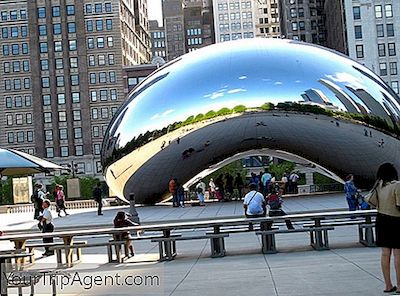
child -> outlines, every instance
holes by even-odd
[[[114,227],[116,228],[120,228],[139,225],[128,218],[126,213],[122,211],[121,211],[117,213],[115,218],[114,219]],[[132,244],[129,236],[129,232],[122,232],[120,233],[115,235],[115,240],[126,240],[126,246],[129,250],[130,252],[130,256],[134,256],[134,248]]]

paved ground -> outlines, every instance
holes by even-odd
[[[123,278],[132,275],[159,275],[161,286],[138,286],[130,287],[107,284],[78,292],[77,286],[67,288],[63,291],[76,295],[116,295],[120,294],[133,295],[171,295],[175,296],[198,295],[302,295],[382,295],[383,283],[379,265],[379,248],[365,248],[357,243],[357,228],[353,226],[336,228],[330,235],[331,250],[318,252],[311,249],[308,236],[304,233],[281,235],[277,236],[278,254],[264,255],[260,252],[261,244],[258,237],[254,233],[236,234],[226,239],[227,257],[211,259],[209,241],[197,241],[177,242],[178,256],[173,262],[157,263],[158,248],[155,244],[145,241],[134,244],[137,255],[124,264],[108,264],[104,248],[84,250],[83,262],[68,271],[72,273],[78,271],[80,275],[103,276],[112,276],[117,273]],[[209,204],[203,208],[199,207],[173,208],[164,206],[139,208],[139,214],[144,222],[240,215],[243,211],[239,202]],[[343,195],[286,198],[285,207],[288,212],[337,209],[346,207]],[[59,227],[77,224],[84,225],[110,222],[117,209],[107,209],[104,216],[97,217],[95,211],[76,211],[67,218],[56,219],[56,223]],[[0,215],[0,222],[3,230],[8,226],[17,227],[18,222],[13,215]],[[44,268],[55,267],[53,256],[37,260],[36,268]],[[19,221],[25,221],[25,226],[29,226],[29,215],[22,219],[23,213]],[[49,287],[44,287],[41,291],[49,294]],[[87,238],[93,242],[97,239]],[[0,247],[7,247],[4,243]]]

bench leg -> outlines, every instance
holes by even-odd
[[[115,245],[116,255],[116,260],[119,264],[120,263],[122,262],[121,249],[121,245]]]
[[[62,260],[62,253],[61,249],[56,249],[56,253],[57,261],[58,266],[61,267],[63,265]]]
[[[261,235],[262,247],[262,253],[265,254],[272,254],[277,253],[276,246],[275,238],[275,234],[263,234]]]
[[[212,238],[210,239],[211,253],[211,257],[215,258],[216,257],[224,257],[226,252],[225,249],[224,238],[222,237],[218,237],[220,238]]]
[[[76,256],[78,262],[79,260],[80,262],[81,258],[82,253],[81,248],[76,248]]]
[[[363,226],[359,225],[359,242],[365,246],[370,247],[375,247],[376,245],[376,243],[374,237],[373,225]]]
[[[174,259],[175,255],[174,253],[173,255],[173,249],[172,242],[170,241],[164,241],[165,258],[170,261]],[[176,247],[175,248],[176,250]]]
[[[321,250],[327,250],[329,249],[328,230],[317,230],[313,231],[310,231],[310,243],[312,247],[316,250],[320,251]]]
[[[34,254],[35,248],[33,247],[28,247],[28,253],[32,253],[34,255],[30,256],[29,257],[29,261],[31,264],[35,263],[35,258]]]

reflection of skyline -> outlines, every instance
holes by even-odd
[[[161,69],[145,84],[132,94],[125,115],[113,132],[121,134],[120,141],[122,146],[136,135],[179,121],[183,121],[191,115],[206,112],[210,110],[218,111],[222,107],[232,108],[238,105],[244,105],[249,108],[260,106],[267,102],[276,103],[290,101],[295,102],[304,101],[302,94],[311,89],[315,90],[326,106],[328,102],[344,111],[359,112],[367,110],[382,116],[382,110],[394,111],[399,105],[381,85],[375,82],[380,78],[374,78],[370,73],[367,77],[358,69],[362,66],[351,60],[318,47],[292,42],[255,39],[234,43],[238,46],[215,45],[184,56],[179,61]],[[350,91],[349,86],[358,91],[364,89],[369,95],[368,100],[377,100],[376,104],[365,103],[365,98]],[[382,106],[384,99],[385,93],[391,103],[385,103],[392,108]]]

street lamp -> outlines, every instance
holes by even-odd
[[[75,174],[76,174],[80,173],[78,171],[78,164],[73,162],[72,160],[70,164],[67,164],[68,169],[67,170],[70,174],[72,171],[72,175],[74,179],[75,178]]]

